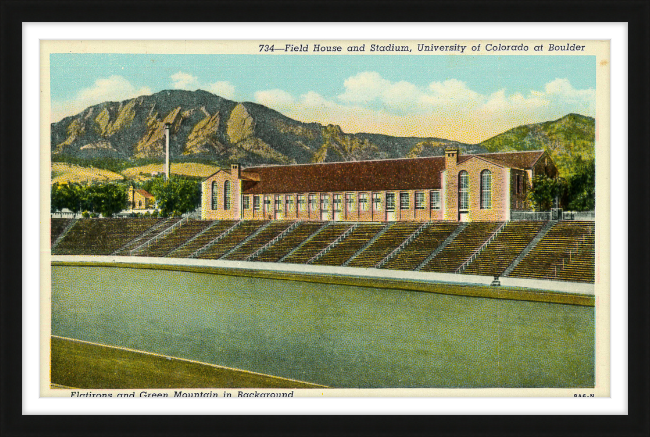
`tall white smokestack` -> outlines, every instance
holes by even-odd
[[[169,123],[165,123],[164,127],[165,131],[166,141],[166,152],[165,171],[165,175],[166,179],[164,180],[168,181],[170,177],[170,154],[169,150],[170,136],[170,128],[171,124]]]

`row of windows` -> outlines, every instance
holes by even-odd
[[[491,209],[492,189],[492,179],[490,170],[483,170],[480,175],[480,209]],[[470,199],[469,186],[469,172],[462,170],[458,176],[458,207],[461,212],[469,210]],[[225,180],[223,188],[223,204],[225,210],[229,210],[231,206],[231,181]],[[440,191],[430,191],[430,209],[440,209]],[[415,209],[425,209],[425,192],[415,192]],[[400,209],[410,209],[410,196],[408,192],[400,192]],[[386,211],[395,211],[395,193],[388,192],[386,196]],[[368,193],[359,193],[359,211],[368,211]],[[212,182],[212,210],[218,209],[218,189],[217,182]],[[335,212],[340,212],[342,207],[342,194],[334,194],[333,208]],[[381,202],[380,193],[372,193],[373,210],[381,210]],[[321,209],[328,212],[330,204],[329,194],[320,196]],[[354,209],[354,193],[345,193],[345,202],[349,209]],[[306,211],[305,195],[297,195],[297,202],[300,211]],[[309,194],[308,203],[310,211],[316,210],[316,194]],[[287,211],[293,210],[293,195],[285,195],[285,203]],[[253,198],[253,210],[260,211],[260,196],[256,194]],[[281,197],[277,196],[275,200],[275,210],[282,210],[283,205]],[[243,210],[250,209],[250,200],[248,195],[243,197]],[[265,210],[269,210],[270,200],[266,195],[264,199]],[[517,177],[517,192],[520,191],[519,175]]]
[[[330,194],[309,194],[307,198],[301,194],[297,195],[278,195],[274,197],[274,211],[294,211],[294,196],[297,198],[298,211],[313,211],[317,209],[316,205],[320,203],[320,210],[329,211],[331,207],[336,213],[342,211],[343,205],[343,195],[334,193],[332,203]],[[272,196],[252,195],[243,196],[242,206],[245,211],[251,209],[251,197],[252,197],[252,209],[259,212],[262,208],[262,200],[265,211],[271,211]],[[369,211],[369,193],[358,193],[358,205],[360,211]],[[436,210],[441,208],[440,191],[430,191],[430,208]],[[426,209],[425,192],[415,192],[415,209]],[[386,193],[385,210],[390,211],[395,211],[395,193]],[[410,197],[408,192],[400,192],[400,209],[410,209]],[[382,209],[381,193],[372,193],[372,204],[373,210],[378,211]],[[355,206],[355,197],[353,193],[346,193],[344,198],[348,210],[353,210]]]
[[[480,209],[489,209],[493,206],[491,202],[492,196],[492,183],[491,172],[488,170],[483,170],[480,174]],[[458,179],[458,207],[460,211],[465,211],[469,210],[470,199],[469,180],[469,176],[468,172],[463,170],[464,171],[459,172]]]

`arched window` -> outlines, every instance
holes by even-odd
[[[224,208],[225,210],[229,210],[231,205],[231,185],[230,181],[226,180],[224,183]]]
[[[212,210],[217,210],[218,208],[218,195],[217,182],[213,180],[212,185]]]
[[[481,209],[491,209],[491,172],[488,170],[483,170],[481,173],[481,206],[480,204]]]
[[[459,173],[458,188],[458,193],[459,211],[467,211],[469,208],[469,177],[467,171],[462,171]]]

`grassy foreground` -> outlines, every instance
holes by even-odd
[[[315,388],[324,386],[277,377],[184,360],[89,343],[51,336],[51,380],[52,386],[80,388],[107,389],[152,388]]]

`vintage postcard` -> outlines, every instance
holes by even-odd
[[[41,321],[41,395],[68,397],[180,397],[465,396],[609,396],[609,43],[605,41],[351,41],[41,41],[42,316]]]

